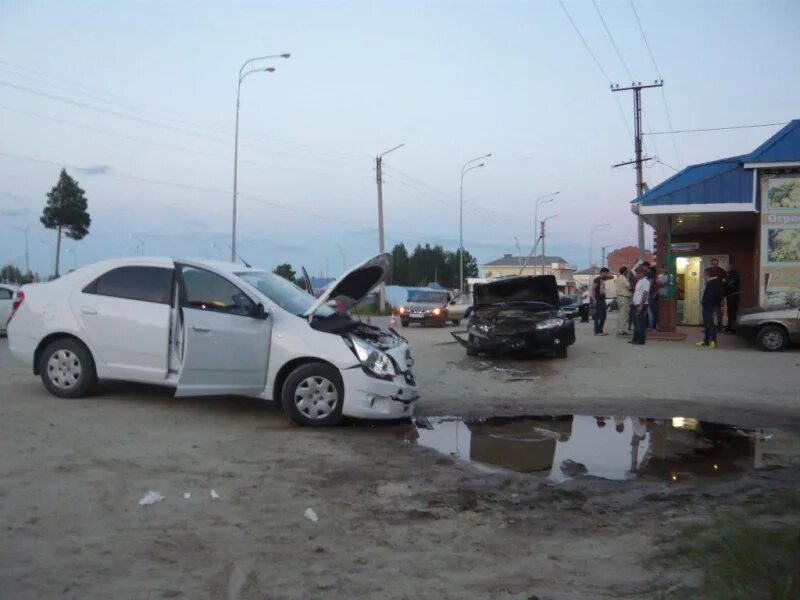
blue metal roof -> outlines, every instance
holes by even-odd
[[[800,120],[793,120],[752,152],[742,158],[744,163],[764,163],[787,162],[795,162],[800,161]]]
[[[752,201],[753,185],[752,171],[744,169],[743,164],[749,163],[800,162],[800,120],[793,120],[752,152],[748,154],[690,166],[677,173],[652,189],[634,202],[641,202],[642,206],[708,204],[745,203]]]

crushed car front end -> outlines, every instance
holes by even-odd
[[[512,303],[490,305],[476,308],[470,320],[468,331],[469,338],[477,352],[495,353],[514,352],[530,352],[542,350],[563,351],[575,342],[575,323],[560,310],[538,302],[516,302]]]

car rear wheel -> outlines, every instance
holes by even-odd
[[[780,327],[775,325],[769,325],[760,329],[756,339],[763,351],[773,352],[785,350],[789,344],[789,337],[787,331]]]
[[[66,398],[75,398],[87,395],[96,381],[95,365],[90,352],[81,342],[71,338],[60,338],[50,343],[41,354],[39,365],[40,376],[45,387],[50,393],[56,396]]]
[[[300,366],[290,373],[283,386],[282,393],[282,402],[285,413],[291,420],[302,424],[317,427],[337,425],[342,417],[344,394],[343,384],[339,373],[337,369],[329,365],[321,363],[309,363]]]

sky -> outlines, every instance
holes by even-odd
[[[44,274],[51,270],[55,232],[42,229],[38,216],[63,166],[85,190],[92,219],[90,234],[81,241],[65,240],[62,271],[108,257],[145,254],[213,258],[229,256],[237,73],[247,58],[289,52],[292,58],[253,63],[277,69],[248,75],[241,87],[239,170],[239,253],[250,263],[270,269],[283,262],[331,276],[378,251],[375,155],[402,143],[406,145],[383,158],[386,245],[429,243],[458,248],[460,168],[470,159],[490,152],[493,156],[463,178],[463,245],[482,262],[532,249],[535,199],[558,190],[554,201],[541,204],[538,217],[548,219],[545,250],[583,268],[606,247],[635,243],[636,225],[628,204],[636,196],[633,167],[610,168],[633,157],[631,92],[610,93],[609,84],[664,79],[664,88],[643,91],[644,131],[653,132],[786,122],[800,116],[799,1],[633,1],[646,37],[642,37],[630,1],[571,0],[456,2],[310,2],[285,0],[273,2],[107,2],[0,0],[0,262],[25,267],[24,228],[28,230],[30,268]],[[770,127],[645,136],[645,150],[653,157],[644,175],[651,188],[686,165],[748,152],[780,128]],[[564,7],[587,43],[590,55],[565,13]]]

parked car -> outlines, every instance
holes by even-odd
[[[559,292],[560,306],[562,310],[568,318],[573,319],[579,317],[579,311],[578,296],[574,294],[569,296],[567,296]]]
[[[558,357],[566,358],[568,346],[575,342],[574,322],[561,310],[556,279],[551,274],[538,276],[512,277],[473,286],[474,308],[469,320],[466,344],[467,355],[473,356],[483,352],[496,352],[550,350]]]
[[[8,329],[10,351],[38,375],[49,392],[62,398],[87,395],[98,378],[136,381],[173,387],[177,396],[236,394],[278,401],[290,419],[312,426],[334,425],[345,416],[369,418],[395,418],[411,415],[418,397],[408,342],[395,332],[367,325],[329,306],[352,307],[389,274],[391,257],[383,253],[342,274],[318,299],[272,272],[225,262],[145,257],[105,261],[76,270],[52,282],[26,285],[24,299],[11,317]]]
[[[9,284],[0,284],[0,334],[6,334],[6,325],[12,313],[12,306],[18,289],[16,286]]]
[[[447,307],[448,317],[452,324],[458,326],[461,320],[467,318],[466,312],[472,307],[473,303],[472,292],[462,292],[448,302]]]
[[[735,325],[736,333],[748,341],[757,343],[763,350],[772,352],[786,350],[791,343],[800,343],[800,307],[787,305],[777,307],[746,309],[740,312]]]
[[[423,326],[444,326],[448,319],[448,310],[447,306],[448,298],[447,292],[443,290],[421,289],[408,289],[407,294],[407,301],[400,306],[397,312],[400,318],[402,327],[406,327],[413,323],[417,323]]]

